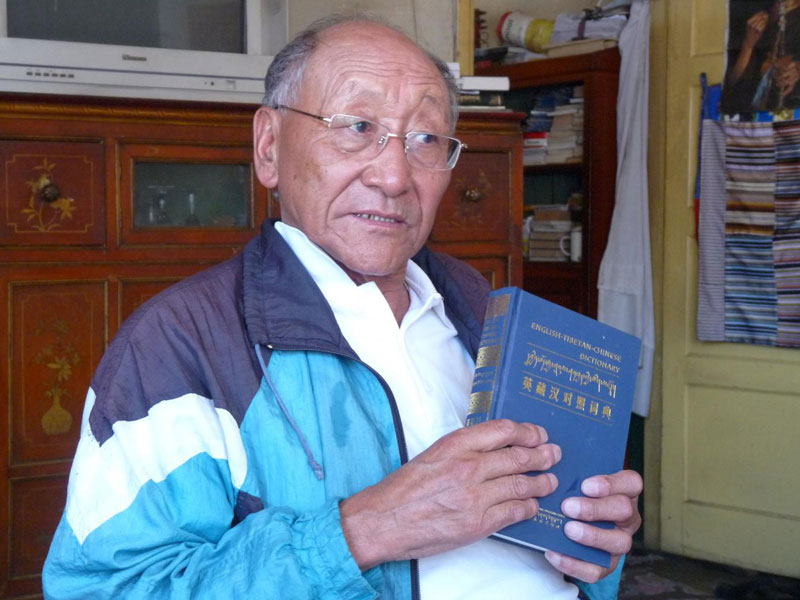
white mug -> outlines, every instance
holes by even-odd
[[[559,247],[562,253],[566,256],[573,262],[580,262],[582,257],[582,228],[578,226],[572,229],[569,235],[563,236],[559,241]],[[568,244],[568,248],[565,248],[565,244]]]

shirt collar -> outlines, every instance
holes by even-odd
[[[303,231],[279,221],[275,223],[275,228],[296,255],[328,300],[331,293],[352,292],[356,289],[377,287],[373,281],[357,285],[338,264],[320,247],[309,239]],[[439,319],[448,327],[453,327],[445,313],[443,299],[426,273],[413,261],[409,260],[406,267],[405,282],[409,290],[411,302],[407,316],[417,315],[422,311],[432,309]]]

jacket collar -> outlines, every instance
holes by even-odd
[[[243,257],[243,297],[244,315],[250,343],[283,349],[319,350],[355,357],[354,352],[342,335],[332,311],[316,284],[279,233],[274,229],[273,221],[267,220],[262,225],[261,234],[246,245]],[[444,296],[446,312],[473,358],[477,352],[488,285],[483,279],[485,289],[465,279],[465,267],[456,261],[423,248],[413,259],[428,275],[436,288]]]

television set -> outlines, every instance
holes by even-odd
[[[0,91],[221,102],[260,103],[263,93],[263,79],[272,57],[287,42],[289,0],[0,0]]]

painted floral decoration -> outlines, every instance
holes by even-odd
[[[59,228],[64,220],[71,219],[76,208],[74,198],[62,195],[53,181],[53,171],[56,166],[45,158],[42,164],[33,168],[38,172],[35,178],[26,182],[31,189],[31,193],[27,207],[22,209],[22,213],[26,215],[26,219],[35,231],[47,232]]]

